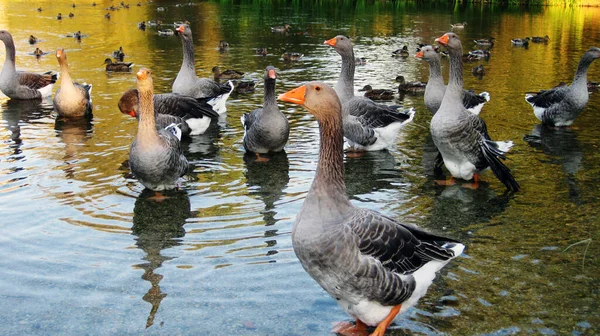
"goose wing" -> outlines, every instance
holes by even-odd
[[[56,73],[49,71],[42,74],[33,73],[29,72],[23,72],[19,71],[16,76],[17,80],[20,85],[23,85],[35,90],[39,89],[51,84],[55,83],[58,77]]]
[[[397,122],[404,122],[411,118],[411,114],[399,112],[396,110],[399,106],[391,106],[374,103],[372,100],[362,97],[355,97],[342,106],[344,109],[348,109],[349,114],[358,118],[358,119],[363,125],[374,128],[387,126],[392,123]]]
[[[216,118],[219,116],[206,101],[202,99],[198,99],[174,93],[167,93],[165,94],[158,94],[154,95],[155,110],[159,113],[177,116],[183,118],[201,118],[203,117]]]
[[[564,86],[560,86],[549,90],[543,90],[537,93],[531,94],[526,94],[526,99],[528,103],[535,107],[547,108],[564,100],[567,95],[568,87]]]
[[[344,136],[351,141],[360,145],[364,147],[369,146],[373,144],[377,141],[377,138],[373,127],[368,126],[366,122],[361,122],[359,118],[352,116],[348,116],[346,120],[343,125],[344,132]]]

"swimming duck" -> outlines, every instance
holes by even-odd
[[[134,64],[130,62],[129,63],[119,62],[113,62],[110,58],[106,58],[104,62],[105,65],[106,63],[106,71],[109,72],[126,72],[131,71],[132,68]]]
[[[30,35],[29,40],[28,38],[29,43],[33,45],[34,44],[38,42],[39,40],[35,37],[32,35]]]
[[[125,56],[122,46],[120,46],[118,50],[113,51],[113,57],[117,60],[121,62],[123,62],[123,60]]]
[[[485,76],[485,70],[483,65],[481,64],[472,68],[472,74],[477,77],[482,77],[484,74]]]
[[[186,173],[188,168],[188,162],[182,152],[180,145],[180,138],[176,137],[182,133],[175,124],[168,129],[157,129],[155,117],[153,97],[153,83],[150,70],[144,68],[137,72],[137,87],[139,98],[139,111],[140,115],[137,135],[130,148],[129,159],[131,171],[140,183],[150,190],[158,191],[176,188],[178,179]]]
[[[345,334],[366,334],[366,326],[377,326],[371,335],[382,336],[396,316],[405,312],[423,296],[433,281],[437,272],[451,260],[463,252],[464,245],[456,241],[429,233],[413,225],[404,224],[372,210],[355,207],[348,199],[344,178],[343,134],[341,104],[334,90],[327,85],[319,82],[311,82],[279,96],[282,101],[303,105],[319,122],[320,148],[316,174],[292,229],[292,242],[294,251],[306,272],[328,293],[335,299],[343,310],[356,319],[356,325],[339,327],[333,331]]]
[[[105,18],[110,20],[111,16],[111,14],[107,12],[104,16]]]
[[[495,41],[495,38],[492,37],[488,39],[479,39],[473,41],[478,45],[485,46],[493,46]]]
[[[62,14],[60,13],[58,13],[57,18],[57,20],[62,20]]]
[[[71,79],[67,62],[66,52],[61,48],[56,51],[56,55],[60,68],[60,87],[55,94],[53,101],[53,105],[59,116],[69,118],[92,117],[92,101],[91,97],[92,85],[84,83],[80,84],[72,81]]]
[[[408,57],[409,55],[409,53],[408,46],[404,45],[401,49],[398,49],[392,52],[392,56]]]
[[[463,60],[473,61],[483,59],[488,60],[490,57],[490,52],[487,50],[477,49],[479,50],[474,50],[470,51],[465,55],[463,55]]]
[[[513,145],[512,141],[505,142],[493,141],[488,134],[485,122],[477,115],[467,111],[463,104],[463,64],[461,59],[462,51],[462,45],[460,39],[455,33],[449,32],[435,40],[447,49],[450,55],[450,74],[449,83],[445,91],[443,99],[439,108],[431,120],[430,129],[432,138],[442,157],[444,164],[454,178],[460,178],[466,180],[474,179],[473,188],[478,188],[479,174],[490,167],[496,176],[510,191],[516,192],[521,188],[508,169],[500,159],[505,159],[505,154]]]
[[[282,55],[283,60],[286,61],[299,61],[303,55],[303,54],[296,52],[284,52]]]
[[[52,88],[58,77],[57,73],[50,71],[40,74],[21,71],[17,71],[15,65],[16,52],[13,37],[7,30],[0,30],[0,39],[4,43],[6,51],[6,57],[5,62],[0,73],[0,90],[7,96],[12,99],[36,99],[51,96],[52,92]]]
[[[525,39],[519,38],[511,39],[511,43],[515,46],[527,46],[529,43],[530,39],[529,37],[523,38]]]
[[[218,66],[214,66],[212,69],[214,80],[218,82],[221,79],[239,79],[244,77],[244,73],[240,71],[231,69],[228,69],[222,72]]]
[[[75,15],[71,12],[68,14],[69,18],[73,18],[74,16]]]
[[[173,36],[175,34],[173,30],[171,29],[166,29],[162,30],[159,30],[158,33],[159,36]]]
[[[284,32],[288,32],[291,27],[291,25],[287,24],[283,25],[285,26],[275,26],[271,27],[271,31],[274,32],[280,32],[278,33]]]
[[[357,90],[363,92],[364,90],[364,96],[372,100],[393,100],[394,96],[394,91],[386,89],[373,89],[371,85],[365,85],[362,89]]]
[[[411,82],[407,82],[403,75],[402,77],[402,75],[396,77],[396,82],[398,82],[399,83],[398,88],[398,92],[402,94],[418,94],[423,93],[425,92],[427,83],[425,83],[418,81]]]
[[[212,108],[220,114],[226,112],[226,101],[232,91],[234,86],[231,82],[220,84],[211,79],[205,78],[198,78],[195,72],[194,59],[194,49],[191,28],[187,25],[181,25],[177,30],[182,41],[183,47],[183,59],[181,67],[173,83],[172,92],[197,98],[208,98]]]
[[[464,22],[460,23],[450,24],[451,26],[451,28],[465,28],[465,27],[467,24],[467,22]]]
[[[268,51],[266,47],[262,48],[257,48],[255,49],[255,53],[258,55],[266,56],[268,53]]]
[[[429,45],[425,45],[420,48],[415,57],[425,60],[429,65],[430,70],[429,77],[425,90],[424,102],[426,106],[432,114],[436,113],[440,107],[447,88],[444,82],[441,71],[441,60],[436,47]],[[469,90],[463,90],[463,107],[473,114],[479,114],[484,104],[490,100],[490,95],[486,92],[482,92],[479,94],[475,94]]]
[[[340,76],[336,84],[335,89],[342,104],[344,127],[344,134],[349,144],[349,151],[368,151],[381,150],[394,143],[397,134],[404,125],[412,121],[415,111],[411,108],[400,112],[397,106],[390,106],[378,104],[367,98],[354,96],[354,82],[355,60],[352,43],[346,36],[339,35],[323,43],[334,48],[342,59],[342,64]]]
[[[224,51],[228,50],[229,46],[229,43],[223,40],[220,40],[218,47],[218,48],[220,51]]]
[[[289,123],[286,117],[279,109],[277,104],[275,92],[276,80],[276,72],[274,66],[268,66],[265,71],[264,78],[264,100],[262,108],[258,108],[249,113],[244,113],[240,119],[244,128],[243,144],[246,151],[256,153],[257,155],[272,152],[278,152],[282,151],[289,137]]]
[[[543,37],[537,36],[533,36],[531,39],[532,42],[537,43],[547,43],[549,41],[549,37],[550,36],[546,35]]]
[[[255,91],[255,87],[256,83],[251,80],[247,80],[249,81],[233,81],[234,87],[234,91],[237,93],[242,94],[251,93]]]
[[[42,12],[42,7],[38,7],[37,10],[38,12]]]
[[[146,22],[144,21],[140,22],[138,24],[138,29],[143,30],[147,29],[146,28]]]
[[[525,99],[533,107],[535,116],[544,124],[551,126],[568,126],[572,124],[576,118],[586,107],[589,97],[587,86],[587,72],[589,67],[594,60],[600,57],[600,48],[596,47],[592,47],[585,52],[580,61],[572,83],[568,86],[561,86],[531,94],[526,94]]]
[[[368,62],[368,60],[364,57],[355,57],[355,64],[358,65],[366,65]]]
[[[46,54],[47,53],[44,53],[41,49],[36,47],[36,48],[33,52],[32,54],[36,56],[37,57],[39,57]]]

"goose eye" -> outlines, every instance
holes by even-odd
[[[316,91],[320,91],[321,89],[321,87],[317,86],[315,88]]]

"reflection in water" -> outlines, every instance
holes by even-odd
[[[5,102],[1,107],[3,121],[4,119],[7,123],[6,129],[11,132],[11,139],[15,145],[10,147],[15,148],[15,154],[21,153],[19,149],[21,142],[21,127],[20,122],[28,122],[31,120],[39,119],[47,116],[52,112],[52,107],[49,102],[42,100],[12,100],[12,99]]]
[[[161,250],[181,245],[181,239],[185,234],[184,224],[191,215],[191,205],[187,193],[183,191],[176,191],[164,194],[169,197],[159,202],[150,198],[155,192],[145,189],[135,202],[132,232],[137,238],[136,246],[146,253],[146,263],[136,265],[134,267],[144,269],[142,279],[150,282],[151,286],[147,293],[143,296],[143,300],[152,305],[146,324],[146,328],[153,326],[155,315],[159,308],[161,302],[168,294],[161,292],[159,284],[164,276],[155,272],[164,262],[174,258],[160,255]]]
[[[531,133],[523,138],[530,146],[540,149],[550,157],[548,163],[560,165],[565,173],[566,181],[569,188],[569,196],[572,202],[578,204],[580,200],[580,189],[576,183],[575,175],[582,167],[583,152],[577,139],[577,133],[572,129],[567,127],[553,128],[540,124],[536,124]]]
[[[64,160],[66,167],[62,169],[66,172],[66,177],[70,179],[74,178],[75,171],[79,168],[81,168],[78,163],[80,158],[79,150],[86,147],[84,147],[86,140],[90,138],[92,134],[92,123],[90,119],[84,118],[71,120],[60,118],[55,121],[55,129],[57,132],[57,136],[60,137],[65,145],[65,151]]]
[[[396,168],[396,162],[394,156],[386,149],[381,151],[368,151],[359,157],[353,158],[346,157],[344,166],[345,170],[345,180],[347,193],[351,199],[358,195],[368,194],[375,191],[379,191],[392,188],[392,183],[397,182],[401,174],[398,168]]]
[[[261,154],[261,156],[269,159],[268,162],[257,161],[257,156],[253,153],[244,153],[244,161],[246,165],[246,179],[250,195],[257,195],[261,198],[265,205],[265,209],[261,213],[267,226],[273,226],[276,222],[275,216],[277,213],[273,210],[276,202],[280,199],[283,194],[283,190],[287,185],[289,181],[289,164],[287,155],[285,150],[277,153]],[[266,232],[268,236],[276,236],[276,230]]]
[[[182,141],[182,148],[186,156],[190,162],[202,159],[213,158],[217,156],[219,150],[217,143],[220,133],[219,125],[216,120],[212,120],[211,123],[207,129],[203,134],[193,136],[191,140],[187,141]]]

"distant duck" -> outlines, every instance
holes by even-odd
[[[37,10],[38,12],[42,12],[42,7],[38,7]]]
[[[398,88],[398,92],[402,94],[417,94],[424,93],[426,88],[427,83],[419,82],[421,81],[408,82],[406,81],[404,76],[401,75],[396,77],[396,82],[398,82],[399,83]]]
[[[467,22],[464,22],[460,23],[450,24],[451,26],[451,28],[465,28],[465,27],[467,24]]]
[[[165,8],[164,7],[158,7],[155,9],[159,12],[161,12],[165,11]]]
[[[92,5],[93,6],[95,7],[96,6],[96,2],[93,2]]]
[[[68,18],[73,18],[74,16],[74,15],[71,11],[68,16],[70,17]]]
[[[131,71],[132,68],[134,64],[132,63],[117,62],[113,62],[110,58],[106,58],[104,62],[105,65],[106,63],[106,71],[109,72],[126,72]]]
[[[286,61],[296,61],[300,60],[303,55],[303,54],[296,52],[284,52],[282,55],[283,60]]]
[[[255,90],[256,83],[254,81],[250,80],[248,81],[233,81],[234,87],[234,91],[239,94],[243,94],[250,93],[254,92]]]
[[[75,8],[76,6],[75,2],[74,4],[73,2],[72,7]]]
[[[255,52],[257,55],[261,55],[266,56],[268,53],[268,51],[266,47],[262,48],[257,48],[256,47]]]
[[[476,77],[483,77],[484,74],[485,76],[485,70],[483,65],[481,64],[472,68],[472,74]]]
[[[533,108],[535,116],[544,124],[558,127],[571,125],[579,114],[584,110],[588,102],[589,98],[587,79],[587,72],[589,67],[594,60],[600,57],[600,48],[592,47],[585,52],[580,61],[572,83],[568,86],[561,86],[553,88],[549,90],[544,90],[537,93],[529,93],[525,95],[525,99]]]
[[[34,50],[32,54],[39,58],[40,57],[43,55],[47,54],[45,53],[41,50],[42,49],[36,47],[36,49]]]
[[[358,65],[366,65],[368,62],[368,60],[364,57],[355,57],[355,64]]]
[[[122,62],[125,56],[122,46],[120,46],[118,50],[113,51],[113,57],[117,60],[121,62]]]
[[[32,35],[30,35],[29,40],[28,38],[29,43],[33,45],[34,44],[40,41],[35,37]]]
[[[537,43],[547,43],[549,41],[549,37],[550,36],[546,35],[543,37],[537,36],[533,36],[531,39],[532,42]]]
[[[526,46],[528,45],[530,40],[532,40],[528,37],[524,38],[525,39],[519,38],[511,39],[512,44],[516,46]]]
[[[221,40],[220,41],[218,47],[219,51],[224,51],[228,50],[229,46],[229,43],[227,41]]]
[[[60,79],[61,83],[60,87],[55,94],[53,100],[54,107],[59,116],[69,118],[92,117],[92,101],[91,97],[92,85],[84,83],[80,84],[72,81],[69,71],[66,54],[63,48],[56,50],[56,55],[60,68]]]
[[[469,51],[467,55],[463,55],[463,60],[468,61],[473,61],[483,59],[488,60],[490,57],[490,52],[487,50],[483,50],[479,49],[477,50]]]
[[[364,96],[372,100],[393,100],[394,96],[394,92],[393,90],[383,89],[373,89],[371,85],[365,85],[362,89],[357,90],[359,91],[365,91]]]
[[[275,26],[271,27],[271,31],[274,32],[288,32],[291,27],[291,25],[287,24],[283,25],[285,26]]]
[[[147,29],[146,28],[146,22],[144,21],[140,22],[138,24],[138,29],[143,30]]]
[[[212,69],[214,80],[218,82],[221,79],[238,79],[243,78],[244,74],[243,72],[235,70],[229,69],[226,70],[222,72],[218,66],[214,66]]]
[[[106,19],[110,19],[111,18],[111,14],[107,12],[104,16]]]
[[[478,45],[485,46],[493,46],[495,41],[495,38],[492,37],[488,39],[479,39],[473,41]]]
[[[60,13],[58,13],[57,18],[57,20],[62,20],[62,14]]]
[[[149,20],[148,22],[147,20],[147,25],[152,27],[157,26],[162,24],[162,21],[160,20]]]
[[[407,57],[409,56],[409,53],[408,46],[404,45],[401,49],[398,49],[392,52],[392,56]]]
[[[159,36],[172,36],[174,35],[174,31],[171,29],[167,29],[163,30],[159,30],[158,33]]]
[[[67,33],[66,35],[67,37],[71,37],[77,39],[77,40],[81,40],[81,38],[87,36],[87,35],[81,33],[81,31],[78,31],[74,33]]]

